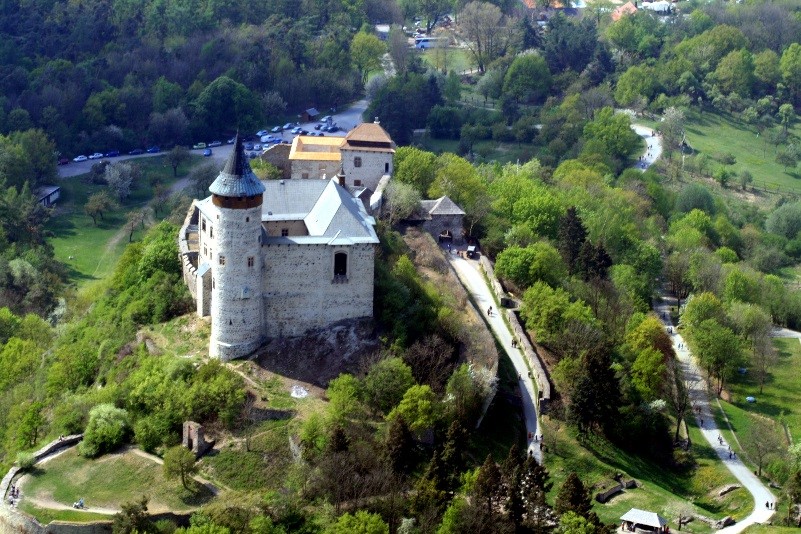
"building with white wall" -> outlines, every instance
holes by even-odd
[[[211,317],[210,355],[225,360],[251,355],[267,338],[302,335],[311,330],[326,327],[342,320],[373,316],[374,248],[379,241],[374,229],[375,220],[368,215],[362,202],[335,180],[287,180],[259,181],[248,165],[241,142],[237,140],[236,146],[224,168],[210,188],[211,196],[193,202],[178,236],[184,279],[196,301],[197,314]]]

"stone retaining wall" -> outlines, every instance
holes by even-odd
[[[547,405],[551,398],[551,387],[547,372],[538,353],[531,343],[525,330],[519,320],[517,313],[513,310],[506,310],[506,314],[516,340],[527,359],[532,370],[532,375],[538,385],[539,397],[537,401],[539,413],[547,412]],[[499,301],[510,298],[495,275],[493,266],[489,259],[482,255],[479,262],[486,275],[492,289]]]

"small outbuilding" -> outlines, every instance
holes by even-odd
[[[631,15],[637,12],[638,10],[637,6],[630,1],[625,4],[616,8],[612,12],[611,17],[613,21],[618,21],[624,16]]]
[[[60,197],[60,186],[45,185],[37,189],[34,194],[36,196],[37,202],[46,207],[52,206]]]
[[[668,521],[656,513],[639,509],[633,508],[620,518],[622,522],[621,528],[625,531],[638,532],[668,532]]]
[[[417,210],[406,221],[413,224],[420,224],[424,230],[430,234],[441,243],[450,243],[460,246],[463,242],[463,219],[466,213],[446,195],[434,200],[422,200]]]
[[[317,120],[321,113],[315,108],[309,108],[304,111],[301,115],[302,122],[312,122]]]

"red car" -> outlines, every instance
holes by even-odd
[[[70,160],[67,158],[61,158],[59,159],[58,160],[58,165],[66,165],[70,163]]]

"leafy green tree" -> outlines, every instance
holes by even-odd
[[[584,126],[584,136],[589,139],[594,139],[603,142],[607,150],[613,157],[625,159],[635,150],[640,142],[639,136],[632,130],[629,117],[625,114],[615,114],[611,107],[606,107],[597,112],[593,120]]]
[[[637,99],[644,99],[649,102],[655,95],[659,87],[657,74],[650,67],[634,65],[630,67],[621,76],[618,80],[615,90],[615,99],[620,105],[627,106],[632,106]]]
[[[596,526],[585,518],[572,511],[568,511],[561,516],[559,520],[559,524],[555,531],[556,534],[592,534],[596,532]]]
[[[180,85],[169,81],[163,75],[154,83],[153,88],[152,106],[155,113],[163,113],[170,109],[176,108],[180,106],[184,95],[184,91]]]
[[[111,404],[99,404],[90,411],[88,424],[84,432],[84,437],[78,447],[78,451],[84,456],[92,458],[110,451],[122,444],[129,434],[128,414],[126,410],[118,408]]]
[[[801,44],[793,43],[786,48],[782,54],[779,65],[783,81],[790,91],[796,105],[798,104],[801,98]]]
[[[148,498],[143,495],[139,501],[129,502],[121,504],[121,511],[115,515],[112,527],[112,534],[134,534],[150,532],[152,526],[148,518]]]
[[[415,147],[408,147],[404,146],[397,149],[394,158],[394,171],[393,180],[409,184],[414,186],[420,194],[426,193],[434,180],[436,168],[436,155],[431,152],[425,151]]]
[[[716,319],[712,318],[703,321],[692,328],[690,337],[691,345],[695,353],[699,355],[700,364],[708,371],[709,375],[717,379],[716,393],[720,395],[726,382],[743,363],[741,341],[731,329],[720,324]]]
[[[590,310],[583,301],[572,302],[567,292],[560,288],[553,289],[543,282],[537,282],[524,292],[521,314],[526,323],[527,327],[533,329],[538,342],[551,346],[558,345],[566,330],[578,324],[594,326],[596,321]]]
[[[247,131],[257,127],[261,120],[256,98],[246,86],[226,76],[221,76],[213,81],[204,89],[193,103],[193,107],[197,122],[204,125],[208,132],[215,135],[222,131],[239,129]]]
[[[801,230],[801,203],[786,203],[771,212],[765,222],[765,228],[768,232],[782,236],[788,239],[793,239]]]
[[[392,180],[386,188],[385,195],[386,199],[382,210],[391,225],[399,222],[411,216],[420,206],[421,196],[418,190],[413,185],[399,181]]]
[[[364,379],[361,390],[367,405],[377,412],[385,414],[390,412],[401,400],[408,389],[415,384],[411,369],[401,358],[386,358],[373,365]]]
[[[163,471],[166,478],[179,478],[183,487],[189,489],[188,482],[197,470],[194,452],[181,445],[177,445],[168,449],[164,455]]]
[[[631,367],[631,381],[635,388],[645,401],[651,401],[659,398],[663,390],[663,385],[667,372],[667,368],[664,362],[664,356],[660,351],[650,348],[640,351]]]
[[[377,70],[381,68],[381,57],[386,51],[386,46],[379,38],[372,34],[361,31],[354,35],[350,45],[351,59],[356,70],[360,73],[362,84],[366,83],[368,75],[371,71]]]
[[[414,385],[405,392],[401,401],[386,417],[390,421],[396,417],[402,417],[408,424],[411,431],[418,435],[428,430],[432,429],[439,416],[439,407],[435,396],[429,385]]]
[[[742,446],[748,454],[749,459],[758,467],[757,476],[761,476],[763,467],[770,457],[782,453],[784,448],[783,440],[779,433],[780,431],[775,423],[771,419],[760,417],[755,417],[751,422],[751,426],[746,430],[745,434],[741,439]]]
[[[40,129],[27,129],[12,136],[13,141],[21,147],[26,157],[32,173],[25,178],[30,182],[32,187],[39,186],[51,182],[57,178],[56,163],[54,155],[56,152],[56,147],[54,143],[46,133]]]
[[[576,272],[578,267],[578,261],[581,248],[586,239],[587,232],[582,220],[574,206],[572,206],[567,209],[564,216],[560,219],[558,233],[558,248],[571,274]]]
[[[370,513],[365,510],[360,510],[352,514],[346,513],[339,517],[336,522],[328,526],[325,530],[325,534],[389,534],[389,526],[383,520],[379,514]]]
[[[755,80],[753,57],[747,49],[744,49],[731,52],[722,59],[715,70],[715,76],[721,89],[725,93],[736,93],[745,98],[750,97]]]
[[[361,401],[362,395],[362,387],[359,381],[353,375],[342,373],[336,378],[330,381],[326,392],[326,396],[329,401],[329,412],[334,421],[342,421],[356,417],[364,411],[364,406]]]
[[[564,280],[567,274],[567,268],[558,251],[552,246],[546,242],[537,242],[525,248],[515,247],[510,247],[501,252],[497,257],[496,272],[503,278],[510,280],[523,289],[527,288],[539,281],[545,282],[552,287],[558,287]]]
[[[187,148],[179,145],[176,145],[167,155],[167,159],[168,163],[173,167],[174,177],[177,177],[177,170],[180,165],[188,160],[190,156],[190,154]]]
[[[543,48],[545,57],[549,65],[550,70],[553,74],[569,69],[577,73],[582,71],[592,60],[598,47],[597,28],[594,21],[589,17],[584,18],[579,22],[575,22],[562,14],[558,13],[549,20],[549,30],[544,37]]]
[[[95,226],[97,226],[97,217],[104,218],[104,214],[117,208],[118,204],[110,197],[106,191],[99,191],[91,195],[84,206],[84,212],[91,217]]]
[[[40,432],[46,421],[43,415],[44,404],[38,401],[27,404],[17,428],[18,438],[18,445],[23,449],[32,447],[37,444]]]
[[[546,62],[538,53],[526,53],[516,57],[506,72],[503,88],[503,92],[515,98],[518,102],[531,103],[537,103],[543,101],[550,91],[551,83],[551,75]]]
[[[617,419],[620,402],[620,386],[612,368],[612,362],[607,348],[602,346],[590,350],[582,357],[579,375],[572,390],[568,412],[569,420],[576,425],[580,433],[589,433],[609,428]]]
[[[681,325],[686,327],[692,330],[706,320],[710,319],[714,319],[720,323],[725,322],[725,310],[721,302],[716,295],[708,292],[696,294],[687,302],[685,309],[681,317]]]

